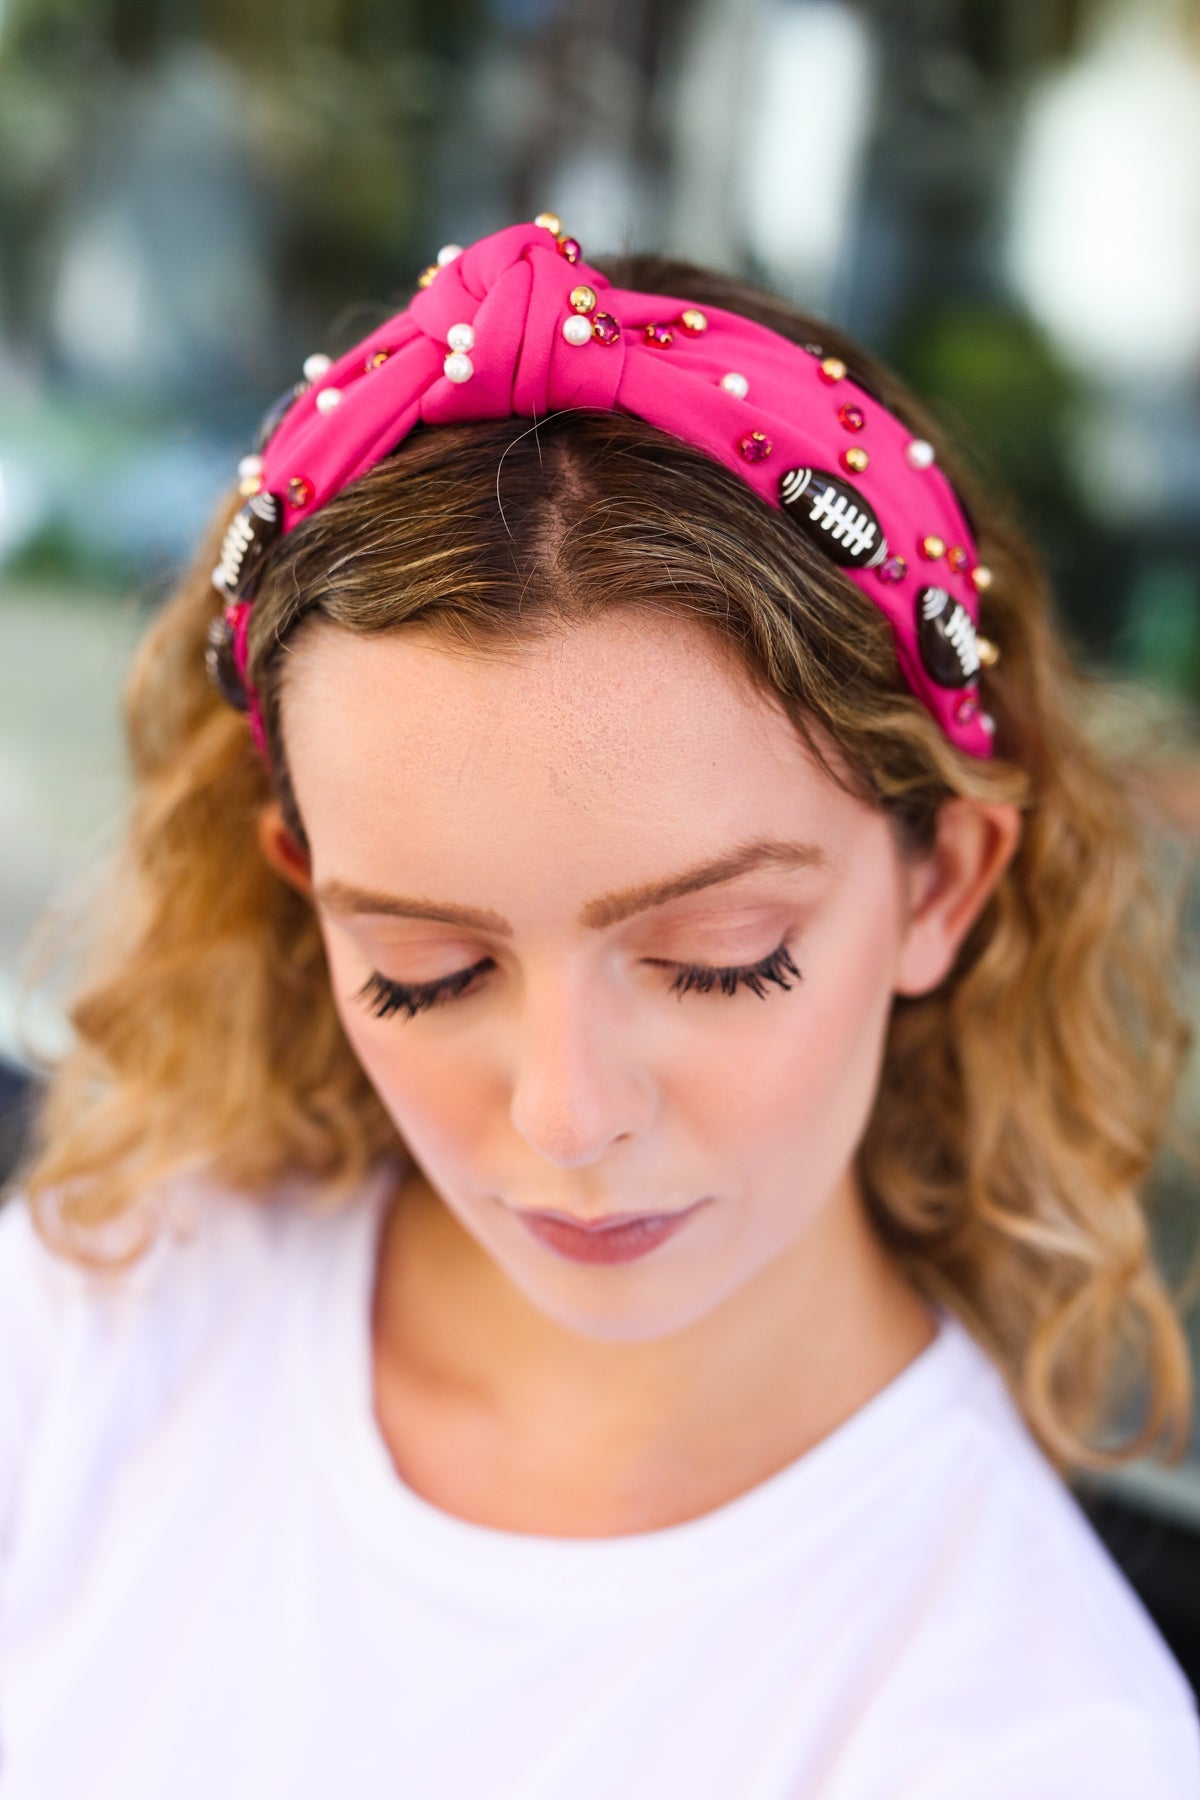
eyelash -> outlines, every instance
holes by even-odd
[[[798,981],[804,979],[791,958],[786,938],[775,951],[755,965],[726,968],[697,964],[672,965],[679,971],[668,990],[681,998],[686,991],[708,992],[718,983],[723,994],[732,996],[742,985],[762,998],[766,996],[764,982],[774,982],[788,992],[792,985],[785,977],[790,972]],[[382,1018],[404,1009],[410,1018],[421,1011],[459,997],[490,958],[470,968],[432,982],[412,985],[395,982],[375,971],[353,998],[363,1003],[374,1016]]]

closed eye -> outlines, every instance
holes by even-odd
[[[707,993],[717,986],[723,995],[732,996],[743,986],[762,998],[767,997],[765,983],[773,982],[786,991],[792,987],[787,975],[803,979],[792,959],[786,938],[774,952],[756,964],[721,968],[695,963],[662,965],[677,972],[667,991],[681,997],[688,991]],[[375,1017],[386,1017],[399,1011],[409,1018],[424,1010],[458,999],[488,967],[492,959],[486,958],[469,968],[431,982],[416,984],[398,983],[375,971],[353,997]]]

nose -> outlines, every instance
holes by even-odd
[[[584,1166],[602,1158],[612,1145],[645,1131],[653,1117],[655,1103],[652,1082],[637,1060],[631,1023],[618,1019],[620,1001],[607,1008],[598,1000],[595,985],[561,971],[530,984],[517,1030],[510,1115],[513,1125],[527,1143],[549,1161],[560,1167]]]

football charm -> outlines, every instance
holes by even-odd
[[[936,586],[925,586],[916,595],[916,636],[922,661],[931,678],[941,686],[956,688],[969,685],[979,672],[980,664],[975,625],[965,607],[943,588]]]
[[[248,710],[248,698],[237,670],[234,652],[234,629],[230,620],[223,613],[212,619],[207,636],[205,660],[208,677],[227,704],[243,712]]]
[[[226,531],[218,563],[212,573],[213,584],[232,598],[244,599],[251,596],[260,566],[280,531],[280,510],[278,496],[265,489],[252,497],[233,517]]]
[[[780,499],[802,530],[840,567],[873,568],[884,560],[888,548],[878,518],[862,494],[854,486],[826,470],[802,467],[784,471],[779,482]]]

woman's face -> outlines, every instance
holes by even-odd
[[[366,638],[321,623],[299,642],[286,679],[284,729],[337,1008],[353,1049],[427,1181],[471,1238],[538,1309],[581,1334],[629,1340],[663,1335],[701,1318],[854,1201],[850,1165],[873,1106],[892,994],[937,985],[984,894],[970,891],[968,862],[944,870],[923,913],[921,872],[901,864],[884,817],[847,797],[813,766],[788,719],[685,618],[616,611],[522,651],[471,654],[416,630]],[[679,1231],[638,1260],[597,1266],[568,1259],[533,1236],[513,1209],[550,1209],[585,1220],[614,1212],[672,1213],[704,1201]],[[798,972],[751,987],[674,990],[682,964],[745,968],[784,948]],[[417,988],[478,967],[465,988],[410,1016],[403,1006],[376,1017],[384,982]]]

